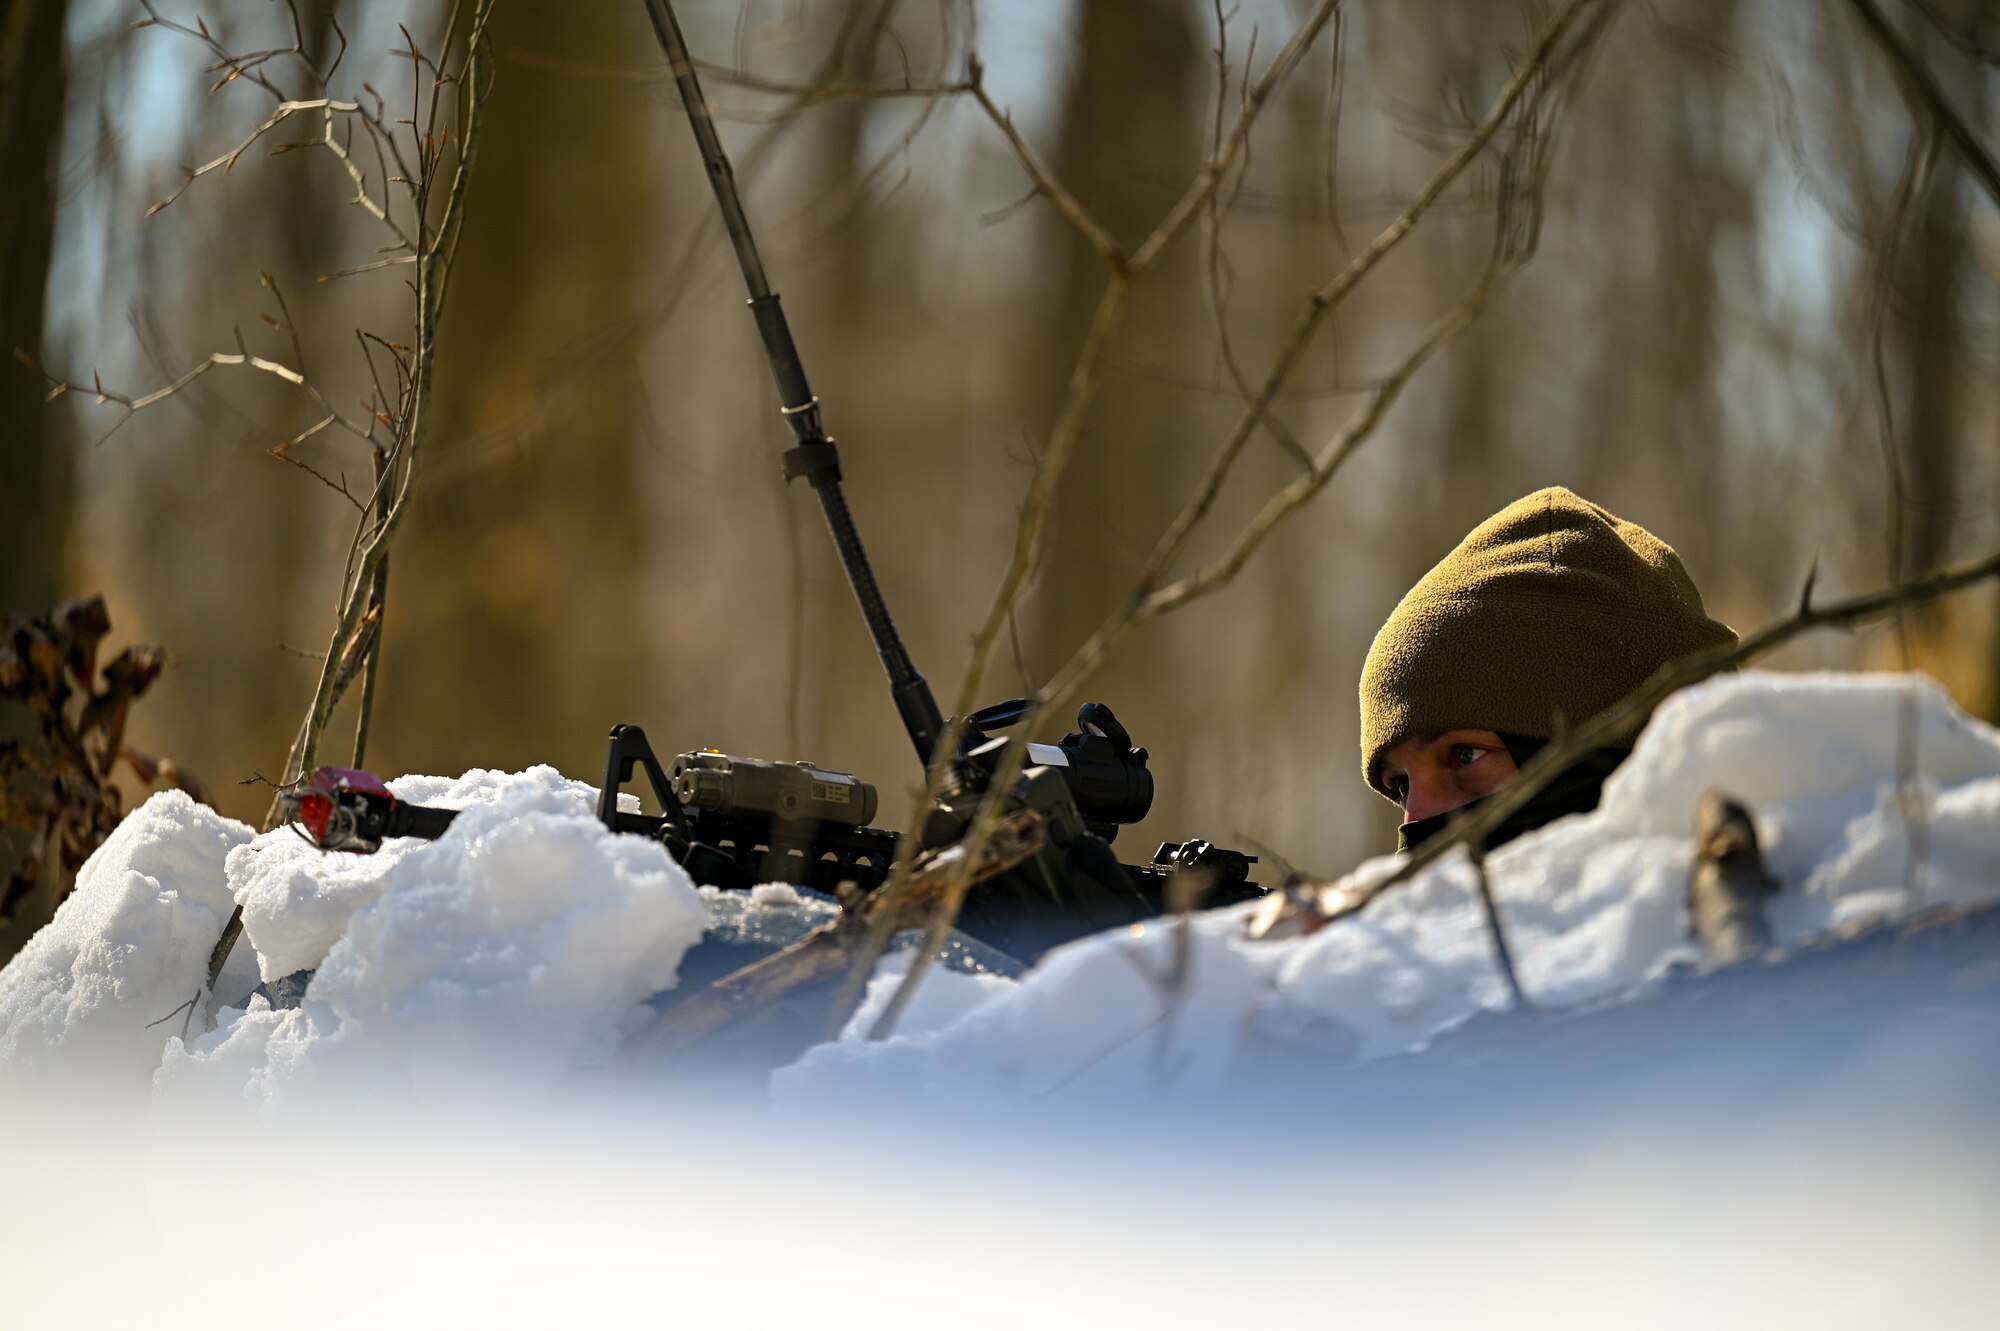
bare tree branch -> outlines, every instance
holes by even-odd
[[[1545,95],[1554,87],[1551,63],[1576,59],[1593,35],[1566,49],[1560,40],[1592,0],[1575,0],[1553,20],[1494,107],[1402,215],[1327,286],[1314,294],[1256,397],[1218,453],[1193,496],[1159,542],[1128,602],[1116,608],[1038,695],[1053,704],[1068,697],[1133,625],[1170,612],[1227,584],[1283,520],[1317,495],[1349,456],[1373,434],[1397,398],[1431,356],[1477,318],[1500,283],[1531,258],[1538,233],[1539,193],[1548,162],[1548,136],[1538,123]],[[1510,177],[1519,188],[1501,191],[1494,255],[1478,281],[1456,307],[1431,325],[1389,374],[1376,383],[1366,402],[1317,453],[1311,469],[1274,494],[1215,561],[1164,586],[1160,581],[1209,511],[1256,424],[1258,403],[1266,407],[1305,347],[1324,312],[1352,292],[1378,261],[1414,229],[1425,210],[1503,128],[1516,108],[1526,113],[1518,138],[1529,160],[1527,169]]]
[[[1931,0],[1906,0],[1907,4],[1921,14],[1946,42],[1962,53],[1980,62],[2000,67],[2000,44],[1988,42],[1958,28],[1945,17]]]
[[[1154,587],[1215,495],[1205,486],[1159,548],[1134,594],[1032,698],[1030,712],[1014,727],[992,773],[987,794],[964,837],[974,847],[988,833],[1021,769],[1034,717],[1066,698],[1134,622],[1169,611],[1228,581],[1283,518],[1317,493],[1345,457],[1370,435],[1396,397],[1430,355],[1476,317],[1495,285],[1532,253],[1538,225],[1516,225],[1509,211],[1523,207],[1538,218],[1539,185],[1546,162],[1545,141],[1534,119],[1543,101],[1539,95],[1529,102],[1519,134],[1533,163],[1525,190],[1503,193],[1494,257],[1467,300],[1429,329],[1403,363],[1377,387],[1368,405],[1322,449],[1314,468],[1273,497],[1220,561],[1169,586]],[[1103,351],[1117,327],[1128,291],[1177,234],[1205,208],[1246,143],[1258,112],[1330,19],[1337,5],[1330,0],[1316,7],[1250,91],[1232,132],[1130,260],[1122,265],[1084,230],[1112,270],[1071,377],[1066,397],[1020,512],[1012,558],[974,640],[955,713],[971,712],[998,641],[1043,552],[1048,515],[1096,388]],[[1611,6],[1598,0],[1572,0],[1549,26],[1485,121],[1395,223],[1308,304],[1303,331],[1296,331],[1210,473],[1215,490],[1261,418],[1323,313],[1357,286],[1406,235],[1445,188],[1497,135],[1529,92],[1552,84],[1551,66],[1587,47]],[[913,815],[907,845],[913,845],[924,812],[935,798],[959,732],[949,726]],[[852,1003],[887,938],[879,938],[857,960],[841,996]],[[1595,7],[1600,21],[1564,53],[1563,41],[1579,18]],[[1060,188],[1045,169],[1024,155],[1024,164],[1045,194]],[[892,900],[905,888],[907,864],[899,862],[881,892]],[[1089,215],[1075,204],[1072,221],[1081,231]],[[1003,124],[1019,155],[1026,146]],[[906,988],[922,979],[914,967]]]
[[[1133,254],[1132,266],[1135,273],[1147,271],[1202,210],[1247,147],[1253,129],[1265,105],[1297,65],[1339,8],[1339,0],[1319,0],[1254,86],[1247,91],[1234,126],[1218,152],[1212,153],[1196,178]]]
[[[1108,231],[1054,175],[1017,129],[1010,115],[993,102],[985,89],[983,64],[976,55],[968,59],[968,74],[972,93],[982,108],[1004,136],[1038,192],[1046,197],[1110,267],[1116,278],[1125,278],[1131,270],[1131,261]]]
[[[290,99],[263,71],[263,66],[279,57],[292,56],[305,61],[303,24],[295,0],[286,0],[293,31],[293,44],[288,47],[238,53],[230,52],[209,30],[204,20],[197,16],[193,26],[163,17],[152,0],[139,0],[148,17],[130,24],[132,29],[155,26],[187,36],[208,47],[217,58],[208,71],[224,73],[208,90],[211,94],[239,78],[262,88],[281,104]]]
[[[1536,88],[1573,24],[1598,0],[1571,0],[1547,27],[1486,116],[1409,204],[1339,273],[1307,300],[1247,409],[1211,463],[1193,499],[1170,526],[1148,567],[1156,577],[1170,567],[1195,529],[1207,515],[1258,422],[1262,420],[1328,313],[1346,299],[1410,233],[1450,186],[1492,144],[1524,97]]]
[[[1941,135],[1996,207],[2000,207],[2000,164],[1950,103],[1929,70],[1898,32],[1889,24],[1873,0],[1848,0],[1849,4],[1889,62],[1913,112],[1920,111],[1934,121]]]
[[[788,80],[762,75],[743,68],[696,58],[691,62],[704,79],[718,80],[752,92],[789,98],[789,105],[768,111],[710,106],[711,113],[719,119],[766,123],[795,116],[816,105],[842,101],[885,101],[953,98],[974,91],[972,80],[925,83],[910,81],[877,83],[844,81]],[[672,94],[672,71],[664,65],[625,66],[573,60],[521,48],[511,48],[502,54],[503,60],[540,70],[576,77],[656,87]]]
[[[335,598],[334,622],[313,691],[265,820],[267,829],[282,819],[281,797],[311,769],[332,713],[356,679],[363,683],[353,746],[357,764],[365,750],[378,670],[391,542],[409,509],[425,441],[437,333],[462,229],[467,188],[492,75],[487,49],[487,24],[494,0],[453,0],[433,57],[403,28],[404,47],[390,54],[409,63],[414,75],[408,115],[392,118],[380,93],[364,83],[371,104],[336,99],[320,79],[321,97],[294,101],[280,96],[278,108],[230,152],[187,174],[189,182],[213,170],[227,170],[247,148],[294,114],[320,112],[320,136],[296,147],[323,147],[339,162],[356,190],[353,201],[389,232],[391,262],[409,265],[411,345],[405,346],[375,334],[357,333],[375,393],[365,427],[336,412],[304,372],[298,330],[283,296],[269,280],[281,317],[269,321],[290,336],[300,369],[261,362],[242,351],[243,363],[278,374],[308,391],[330,416],[273,451],[284,460],[305,466],[287,450],[336,420],[368,445],[374,487],[362,502],[340,481],[335,487],[360,509]],[[371,193],[368,175],[351,150],[356,125],[373,151],[382,196]],[[233,914],[211,955],[211,986],[241,929],[240,911]],[[396,366],[396,390],[388,394],[373,357],[376,346],[386,349]],[[172,387],[179,388],[214,364],[239,363],[218,355]],[[215,44],[204,24],[196,22],[196,38]],[[155,395],[128,405],[128,412],[156,399]],[[410,136],[407,155],[399,138],[403,130]],[[254,54],[236,63],[255,69]],[[395,214],[407,206],[407,226]]]

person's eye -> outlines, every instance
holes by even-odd
[[[1457,767],[1469,766],[1490,751],[1474,744],[1458,744],[1453,747],[1452,753],[1453,765]]]
[[[1398,802],[1407,798],[1408,782],[1406,777],[1398,775],[1386,777],[1385,785]]]

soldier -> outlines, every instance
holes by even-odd
[[[1359,686],[1363,773],[1370,787],[1403,809],[1399,848],[1409,850],[1442,827],[1450,813],[1500,788],[1565,725],[1585,721],[1641,685],[1661,664],[1737,639],[1732,630],[1708,616],[1699,593],[1671,546],[1560,486],[1524,496],[1478,526],[1406,594],[1372,642]],[[1594,809],[1604,780],[1625,756],[1645,719],[1640,717],[1613,746],[1593,751],[1539,794],[1487,841],[1493,846],[1562,815]]]

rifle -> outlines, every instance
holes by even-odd
[[[622,723],[611,732],[596,815],[609,831],[655,838],[698,884],[741,890],[767,882],[791,883],[833,897],[876,889],[889,876],[900,840],[898,834],[869,825],[879,803],[875,785],[807,762],[781,763],[703,750],[682,753],[663,766],[640,727]],[[1013,803],[1036,810],[1047,824],[1049,844],[1023,865],[979,886],[961,910],[960,931],[1021,961],[1030,963],[1055,944],[1164,913],[1169,883],[1181,871],[1199,872],[1215,902],[1243,900],[1262,891],[1248,880],[1254,857],[1199,841],[1162,843],[1148,865],[1120,864],[1108,849],[1119,825],[1140,820],[1150,808],[1153,786],[1145,749],[1135,747],[1107,706],[1088,702],[1080,710],[1080,729],[1054,745],[1032,744]],[[326,766],[283,798],[299,833],[322,850],[370,854],[391,836],[436,839],[446,833],[459,811],[402,801],[373,773]],[[1019,718],[1028,704],[1017,698],[973,714],[964,725],[968,741],[923,840],[928,846],[954,840],[976,806],[1004,740],[986,734]],[[661,815],[621,809],[620,794],[642,773]]]
[[[803,763],[778,763],[706,750],[682,753],[664,767],[639,726],[619,725],[612,729],[597,814],[608,830],[657,838],[698,883],[729,889],[785,881],[830,894],[876,888],[887,878],[896,855],[898,835],[869,826],[877,804],[875,787],[851,775]],[[1163,913],[1170,878],[1190,869],[1203,877],[1211,901],[1241,900],[1262,891],[1247,878],[1255,858],[1199,841],[1163,843],[1148,865],[1121,864],[1108,848],[1119,827],[1144,818],[1154,797],[1147,757],[1104,703],[1080,706],[1077,729],[1053,745],[1031,744],[1010,799],[1042,815],[1049,843],[1024,864],[978,887],[961,909],[960,930],[1028,962],[1059,942]],[[920,761],[929,764],[946,729],[933,695],[899,637],[846,504],[836,443],[827,433],[779,299],[769,283],[671,0],[645,0],[673,74],[739,265],[794,446],[783,455],[786,479],[805,478],[817,495],[852,590],[889,679],[892,698]],[[323,766],[286,799],[303,835],[324,849],[369,853],[391,836],[441,837],[455,812],[403,803],[371,773]],[[956,838],[988,789],[1006,741],[990,733],[1017,724],[1030,710],[1027,699],[1011,699],[966,716],[940,799],[922,838],[927,847]],[[643,770],[661,815],[620,810],[619,794]]]

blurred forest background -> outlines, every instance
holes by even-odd
[[[1195,834],[1330,873],[1393,845],[1395,815],[1358,780],[1355,684],[1371,636],[1405,588],[1483,516],[1536,486],[1565,483],[1675,544],[1718,615],[1741,629],[1787,612],[1811,563],[1832,595],[2000,544],[2000,211],[1906,96],[1850,5],[1789,0],[1630,0],[1614,5],[1555,125],[1538,253],[1419,374],[1354,459],[1220,591],[1133,632],[1088,685],[1152,752],[1160,797],[1121,852]],[[426,460],[394,557],[368,766],[391,774],[550,764],[595,783],[609,726],[640,721],[659,747],[811,759],[876,781],[897,824],[919,776],[811,495],[779,475],[787,436],[701,168],[641,3],[501,3],[493,16],[494,82],[440,338]],[[950,0],[682,0],[695,52],[744,76],[705,75],[770,272],[844,455],[849,497],[907,644],[947,707],[1013,544],[1015,520],[1107,274],[971,97],[837,94],[959,83],[973,51],[1026,142],[1129,249],[1180,195],[1209,152],[1221,65],[1228,113],[1311,8],[1304,1]],[[244,78],[219,85],[204,43],[138,20],[136,0],[12,0],[0,20],[4,338],[63,377],[138,394],[170,382],[216,349],[291,359],[263,271],[283,294],[313,376],[345,410],[368,393],[355,330],[407,331],[397,269],[315,281],[374,259],[380,241],[327,154],[252,152],[149,217],[147,209],[256,127],[272,100]],[[1220,225],[1220,284],[1193,228],[1134,292],[1064,486],[1050,552],[983,689],[990,701],[1039,685],[1117,602],[1242,409],[1217,324],[1254,381],[1304,304],[1411,199],[1498,95],[1554,5],[1493,0],[1350,0],[1265,110]],[[269,452],[316,420],[316,405],[275,377],[221,369],[129,419],[10,360],[0,371],[0,612],[102,591],[119,641],[158,641],[173,664],[131,715],[131,740],[200,774],[229,814],[258,821],[279,771],[318,673],[354,515],[340,495]],[[1276,404],[1292,435],[1317,449],[1426,324],[1453,306],[1492,253],[1495,169],[1482,159],[1319,332]],[[1776,665],[1925,669],[1989,720],[2000,710],[2000,595],[1987,587],[1919,612],[1910,632],[1813,637]],[[446,6],[415,0],[300,1],[308,57],[340,96],[410,94],[399,22],[433,47]],[[2000,129],[2000,18],[1987,0],[1879,0],[1951,104],[1990,144]],[[160,0],[161,12],[242,51],[290,43],[288,7],[260,0]],[[1266,435],[1254,439],[1191,556],[1210,557],[1300,464]],[[365,452],[330,430],[292,450],[328,477],[365,481]],[[322,761],[347,760],[352,701],[332,727]]]

